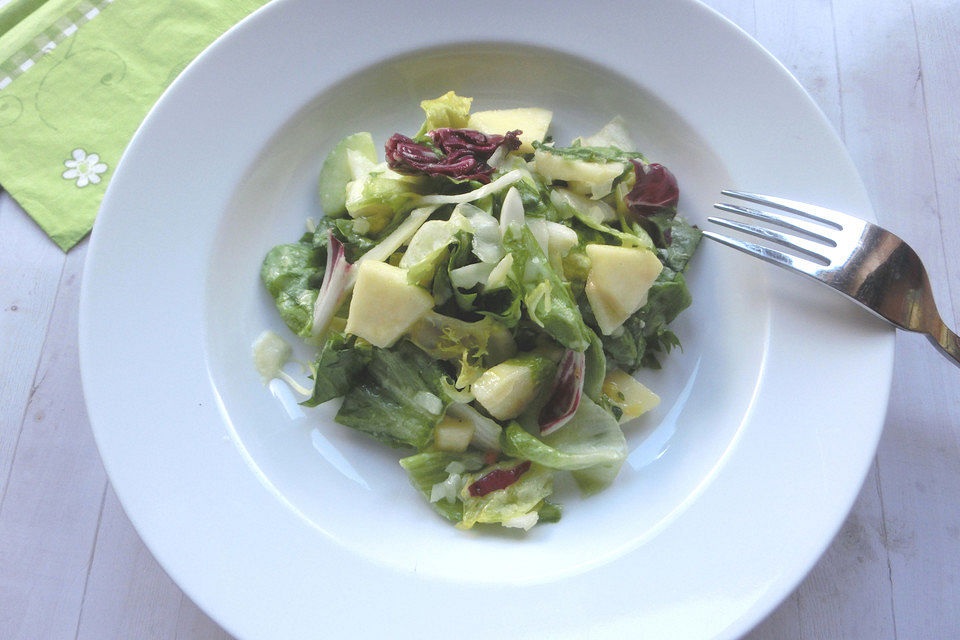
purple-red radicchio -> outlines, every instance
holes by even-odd
[[[546,435],[557,430],[569,422],[579,407],[583,391],[585,368],[585,353],[567,350],[559,365],[548,400],[539,414],[538,424],[542,435]]]
[[[624,197],[624,201],[630,211],[638,216],[645,217],[676,206],[679,198],[679,192],[676,178],[667,168],[662,165],[655,163],[645,165],[642,161],[633,159],[635,178],[635,184],[629,193]]]
[[[519,130],[509,132],[504,135],[489,135],[470,129],[460,129],[440,128],[427,133],[433,144],[432,148],[399,133],[393,135],[386,143],[386,161],[392,170],[406,174],[425,174],[431,176],[446,176],[456,180],[475,180],[488,184],[494,168],[486,163],[497,149],[503,146],[513,151],[520,146]]]
[[[501,468],[495,469],[481,477],[471,484],[468,489],[469,494],[474,497],[481,497],[494,491],[506,488],[516,482],[523,473],[530,469],[531,463],[528,459],[511,468]]]

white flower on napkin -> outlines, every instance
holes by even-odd
[[[80,188],[87,186],[89,183],[98,184],[101,180],[100,174],[106,172],[108,168],[106,164],[101,162],[98,154],[88,154],[82,149],[75,149],[72,153],[72,159],[64,160],[64,165],[68,168],[62,175],[63,178],[69,180],[76,180],[76,186]]]

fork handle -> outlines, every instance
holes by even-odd
[[[932,344],[942,353],[953,361],[954,364],[960,366],[960,337],[952,331],[941,321],[938,328],[927,335]]]

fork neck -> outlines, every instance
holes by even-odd
[[[939,326],[928,332],[927,336],[932,343],[945,355],[952,360],[954,364],[960,366],[960,337],[948,328],[942,321],[937,321]]]

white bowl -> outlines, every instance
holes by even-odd
[[[462,638],[521,632],[526,636],[729,637],[746,631],[794,587],[823,551],[852,505],[880,435],[892,362],[892,331],[814,286],[715,245],[702,246],[688,275],[695,302],[674,325],[685,348],[666,357],[664,370],[640,374],[664,398],[660,408],[628,428],[629,460],[612,488],[586,501],[562,486],[563,520],[530,531],[457,530],[431,512],[396,462],[402,454],[333,422],[331,407],[289,411],[260,381],[250,361],[250,343],[265,328],[286,332],[257,276],[261,257],[275,244],[297,240],[307,216],[320,216],[314,185],[322,158],[342,135],[366,129],[382,142],[394,131],[413,132],[420,123],[419,101],[452,89],[475,98],[474,109],[539,105],[555,111],[553,134],[562,142],[594,131],[617,113],[625,118],[645,155],[672,168],[681,183],[680,214],[700,224],[723,186],[773,193],[874,217],[851,162],[826,121],[790,75],[744,34],[700,4],[656,2],[541,5],[526,3],[451,4],[429,9],[412,2],[393,2],[359,20],[359,9],[285,0],[269,5],[223,37],[183,73],[147,118],[116,171],[94,233],[82,291],[80,347],[84,386],[96,439],[117,494],[148,547],[187,594],[234,635],[249,638],[337,635],[412,637],[447,630]]]

